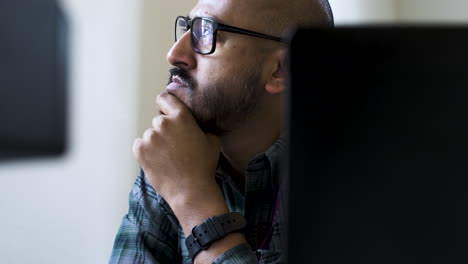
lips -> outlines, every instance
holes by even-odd
[[[182,88],[189,88],[186,82],[183,81],[179,76],[175,75],[173,76],[172,77],[172,81],[167,87],[168,90],[170,90]]]
[[[167,85],[166,89],[168,93],[173,95],[179,99],[188,106],[189,106],[190,102],[189,93],[190,93],[188,84],[181,79],[181,78],[176,75],[172,75],[171,82]]]

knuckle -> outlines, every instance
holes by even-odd
[[[153,123],[152,121],[153,126],[155,129],[162,128],[166,128],[168,125],[169,121],[167,117],[163,115],[156,116],[158,117],[153,118]]]
[[[156,102],[163,100],[165,100],[167,97],[167,93],[163,93],[156,96]]]
[[[134,154],[137,159],[140,159],[143,152],[143,143],[141,139],[139,137],[137,140],[136,138],[133,144],[132,149]]]
[[[155,137],[155,133],[156,134],[154,129],[150,128],[148,128],[144,133],[143,138],[146,140],[150,140]]]
[[[156,96],[155,101],[156,103],[162,98],[163,94],[160,94]]]
[[[160,122],[159,120],[160,116],[155,116],[154,118],[153,116],[152,122],[152,126],[155,128],[159,126],[159,122]]]

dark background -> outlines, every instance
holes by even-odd
[[[289,192],[289,263],[465,263],[468,259],[468,212],[467,208],[468,142],[468,27],[380,27],[340,28],[333,30],[312,29],[300,31],[293,39],[290,60],[290,117]]]

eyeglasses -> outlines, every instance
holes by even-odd
[[[281,38],[267,35],[260,33],[240,28],[219,23],[213,19],[201,17],[196,17],[191,20],[187,17],[181,16],[176,17],[175,30],[175,41],[177,42],[187,31],[191,29],[191,41],[193,50],[198,53],[204,55],[212,54],[216,48],[216,42],[217,30],[247,35],[271,40],[275,41],[284,42]]]

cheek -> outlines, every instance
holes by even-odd
[[[205,63],[199,63],[197,71],[196,76],[198,83],[201,88],[205,87],[223,80],[229,79],[232,71],[232,63],[222,63],[218,60],[210,60]]]
[[[219,85],[232,86],[241,83],[242,79],[246,78],[246,75],[250,73],[250,71],[259,71],[260,69],[258,61],[258,54],[252,52],[252,48],[244,47],[233,42],[227,43],[219,48],[214,54],[206,56],[200,56],[197,63],[196,78],[200,89],[215,84]]]

